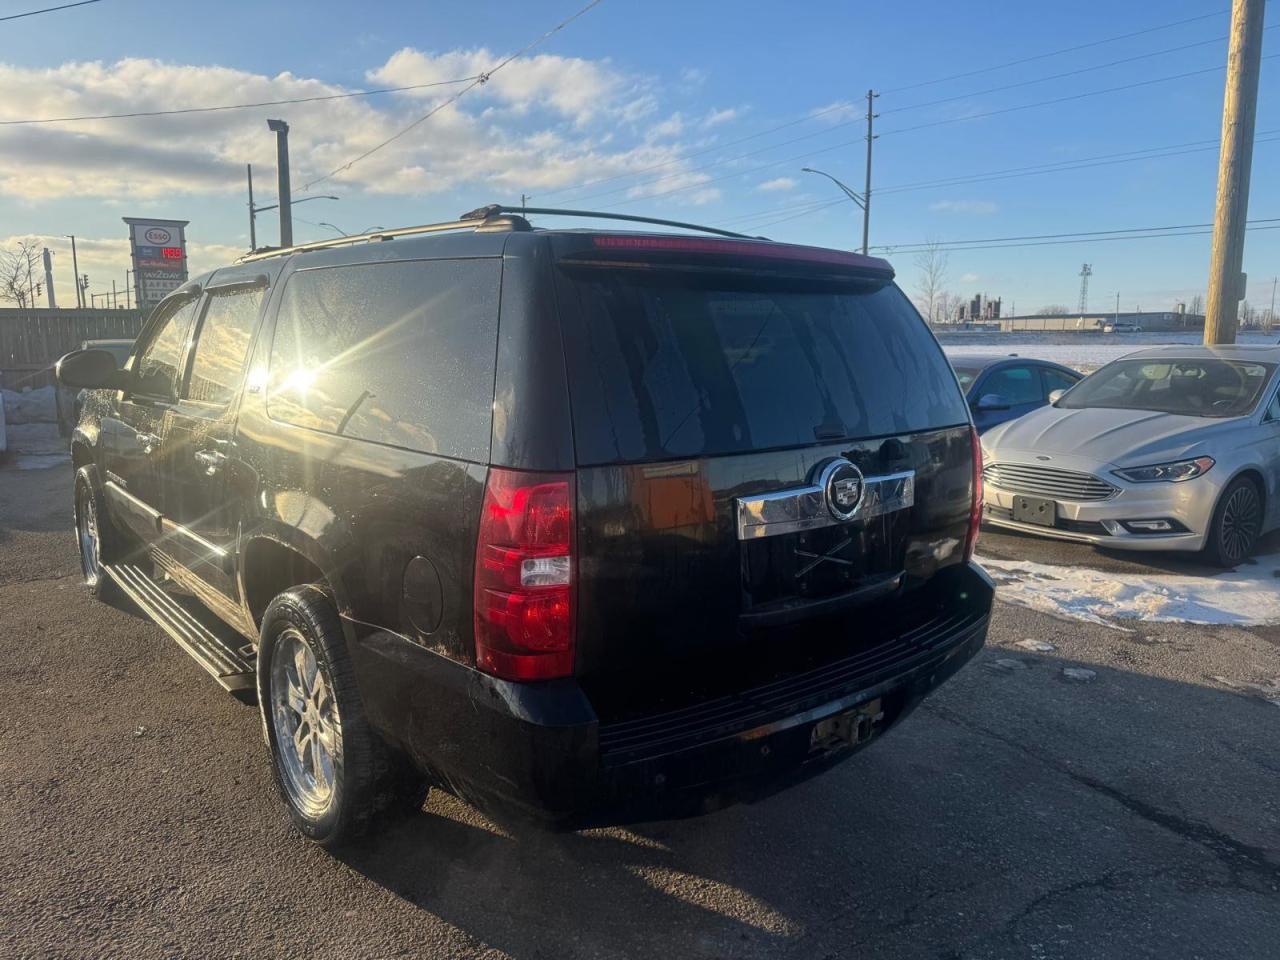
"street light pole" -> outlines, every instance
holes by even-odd
[[[254,206],[253,190],[252,169],[251,164],[246,164],[248,192],[249,223],[250,233],[250,248],[251,252],[255,252],[257,248],[256,239],[256,223],[255,225],[256,212]]]
[[[276,133],[279,219],[280,223],[280,247],[285,248],[293,246],[291,210],[289,156],[288,149],[288,125],[286,121],[268,119],[268,128]]]
[[[77,300],[77,307],[83,310],[84,304],[80,281],[80,274],[78,268],[78,262],[76,252],[75,235],[67,235],[71,241],[71,245],[73,258],[73,269]]]
[[[815,174],[825,177],[834,183],[851,200],[864,211],[863,240],[863,253],[867,253],[867,246],[869,223],[867,219],[867,199],[833,176],[817,169],[805,167],[801,171]]]

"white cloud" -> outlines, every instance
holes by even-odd
[[[963,284],[972,284],[977,282],[980,278],[979,274],[972,272],[966,272],[959,277],[959,282]]]
[[[324,181],[324,188],[338,194],[358,191],[422,196],[466,188],[490,193],[549,190],[660,165],[678,178],[687,168],[678,138],[688,122],[677,114],[648,128],[663,140],[653,143],[639,126],[661,108],[654,83],[619,72],[609,61],[542,55],[512,62],[482,86],[353,167]],[[446,86],[374,98],[355,98],[267,108],[120,120],[0,127],[0,193],[32,203],[59,197],[93,197],[112,204],[126,199],[133,208],[190,195],[236,195],[243,191],[245,162],[261,169],[259,179],[269,182],[274,165],[274,141],[263,120],[287,110],[295,192],[387,140],[461,88]],[[0,120],[147,111],[347,93],[341,86],[288,73],[269,76],[226,67],[176,64],[147,59],[126,59],[114,62],[70,63],[43,70],[0,64]],[[492,67],[502,55],[481,49],[432,54],[405,48],[368,72],[370,83],[399,86],[467,76]]]
[[[651,126],[646,133],[646,139],[650,140],[663,139],[678,136],[684,131],[684,121],[681,113],[675,113],[666,120]]]
[[[702,121],[702,126],[706,128],[714,127],[731,121],[738,118],[743,111],[738,108],[714,109],[708,112]]]
[[[588,122],[599,114],[616,110],[630,91],[632,84],[605,61],[594,61],[543,54],[513,61],[468,95],[468,99],[491,100],[522,113],[537,108],[549,109],[580,124]],[[382,66],[366,72],[370,83],[397,86],[431,83],[478,75],[490,70],[503,59],[502,55],[483,48],[434,54],[405,47],[395,53]],[[408,96],[431,101],[453,92],[453,88],[445,87],[410,92]]]
[[[989,201],[969,200],[942,200],[930,204],[929,209],[936,212],[983,215],[990,215],[998,212],[999,206],[995,203]]]
[[[756,190],[769,192],[774,191],[789,191],[793,189],[798,185],[798,181],[790,177],[782,176],[759,183]]]
[[[809,116],[832,124],[845,122],[850,120],[864,117],[866,111],[865,104],[842,100],[837,100],[809,111]]]
[[[709,77],[709,73],[706,69],[694,67],[685,67],[680,72],[680,79],[684,85],[691,88],[703,85]]]

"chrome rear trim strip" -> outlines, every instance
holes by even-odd
[[[914,503],[914,470],[865,478],[861,503],[855,515],[847,521],[838,520],[827,508],[821,485],[812,484],[736,500],[737,533],[740,541],[800,532],[870,519],[911,507]]]

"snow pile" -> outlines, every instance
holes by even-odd
[[[1060,617],[1119,627],[1113,620],[1136,619],[1163,622],[1245,625],[1280,623],[1280,552],[1258,557],[1234,571],[1211,576],[1164,574],[1128,574],[1044,564],[1027,561],[980,558],[980,562],[997,583],[999,599]]]
[[[54,386],[47,386],[34,389],[28,388],[21,391],[3,390],[0,399],[3,403],[7,423],[11,425],[40,422],[57,422],[57,411]]]

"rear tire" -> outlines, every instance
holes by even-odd
[[[426,783],[372,731],[359,695],[340,620],[327,595],[317,585],[295,587],[275,597],[263,616],[257,668],[258,693],[276,783],[299,832],[325,848],[336,848],[396,816],[419,810],[426,796]]]
[[[1205,548],[1205,558],[1216,566],[1233,567],[1244,561],[1251,553],[1261,532],[1263,520],[1263,500],[1257,485],[1248,477],[1238,477],[1229,484],[1223,492],[1214,511]]]
[[[104,564],[116,562],[121,554],[120,539],[107,513],[95,465],[85,465],[77,471],[74,489],[74,516],[83,580],[91,597],[110,604],[118,604],[123,598],[122,591],[104,568]]]

